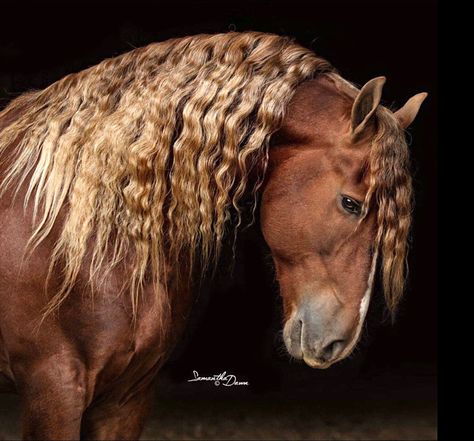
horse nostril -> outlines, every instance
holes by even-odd
[[[328,361],[337,357],[342,351],[345,345],[345,340],[341,339],[337,340],[335,340],[330,343],[323,348],[321,352],[320,357],[323,361]]]

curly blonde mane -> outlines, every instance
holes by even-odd
[[[61,208],[66,202],[68,208],[61,234],[53,251],[50,268],[60,261],[65,263],[63,284],[51,301],[48,311],[52,311],[60,305],[73,288],[86,253],[91,244],[90,282],[93,286],[100,271],[101,276],[119,263],[130,258],[129,288],[135,315],[142,287],[147,281],[162,287],[167,269],[178,265],[190,275],[197,256],[204,267],[216,261],[232,209],[240,216],[239,201],[247,190],[256,193],[262,181],[262,175],[252,180],[248,177],[256,163],[266,162],[269,137],[280,125],[286,106],[298,84],[329,68],[329,64],[287,38],[259,33],[229,33],[216,35],[200,35],[153,44],[105,61],[84,71],[67,76],[44,90],[20,98],[9,105],[2,114],[20,108],[24,109],[20,117],[3,130],[0,142],[0,153],[22,134],[12,166],[0,184],[3,191],[16,179],[29,181],[25,202],[34,199],[34,231],[29,244],[34,248],[50,233]]]
[[[377,231],[375,241],[375,247],[381,255],[381,266],[383,289],[387,306],[393,318],[404,290],[407,261],[408,238],[410,232],[412,212],[412,184],[409,149],[405,139],[405,135],[393,113],[380,105],[377,111],[377,135],[373,138],[369,158],[369,175],[370,179],[369,188],[365,201],[366,205],[376,207]]]
[[[32,250],[49,235],[63,207],[67,208],[60,235],[52,252],[50,270],[60,263],[63,269],[62,284],[49,303],[46,314],[58,308],[72,290],[86,255],[90,253],[89,283],[92,287],[118,264],[128,265],[129,273],[126,289],[130,290],[132,309],[135,318],[142,288],[148,283],[162,287],[167,284],[167,275],[178,267],[190,278],[197,261],[203,269],[215,266],[232,212],[240,223],[242,197],[246,194],[256,197],[266,169],[270,136],[279,128],[289,101],[300,83],[332,68],[326,61],[286,37],[249,32],[194,36],[148,45],[66,77],[43,90],[21,96],[0,113],[0,119],[10,112],[18,111],[19,116],[1,131],[0,154],[16,141],[10,168],[0,184],[0,196],[10,185],[28,182],[24,205],[32,201],[34,230],[29,244]],[[379,242],[382,251],[384,283],[389,307],[395,307],[403,286],[403,264],[409,224],[409,177],[405,167],[406,151],[395,153],[391,146],[400,144],[400,133],[388,123],[374,144],[371,160],[372,185],[369,195],[378,204]]]

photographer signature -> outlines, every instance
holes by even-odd
[[[192,379],[187,380],[188,382],[207,381],[213,381],[215,386],[219,386],[222,385],[227,387],[232,386],[247,386],[249,385],[248,381],[237,381],[236,375],[228,374],[225,370],[223,373],[217,374],[210,376],[199,376],[198,371],[194,370]]]

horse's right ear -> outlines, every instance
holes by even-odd
[[[354,101],[351,113],[351,117],[352,139],[355,141],[363,132],[374,113],[381,100],[383,86],[386,80],[382,75],[381,77],[377,77],[367,82],[362,88]]]

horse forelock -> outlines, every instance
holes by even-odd
[[[378,251],[381,262],[381,279],[387,307],[393,318],[404,291],[406,278],[408,246],[413,204],[412,195],[412,182],[410,164],[410,156],[404,133],[393,113],[381,105],[377,110],[376,117],[377,132],[372,140],[368,161],[369,187],[365,202],[368,210],[372,208],[376,210],[377,228],[374,246]]]

